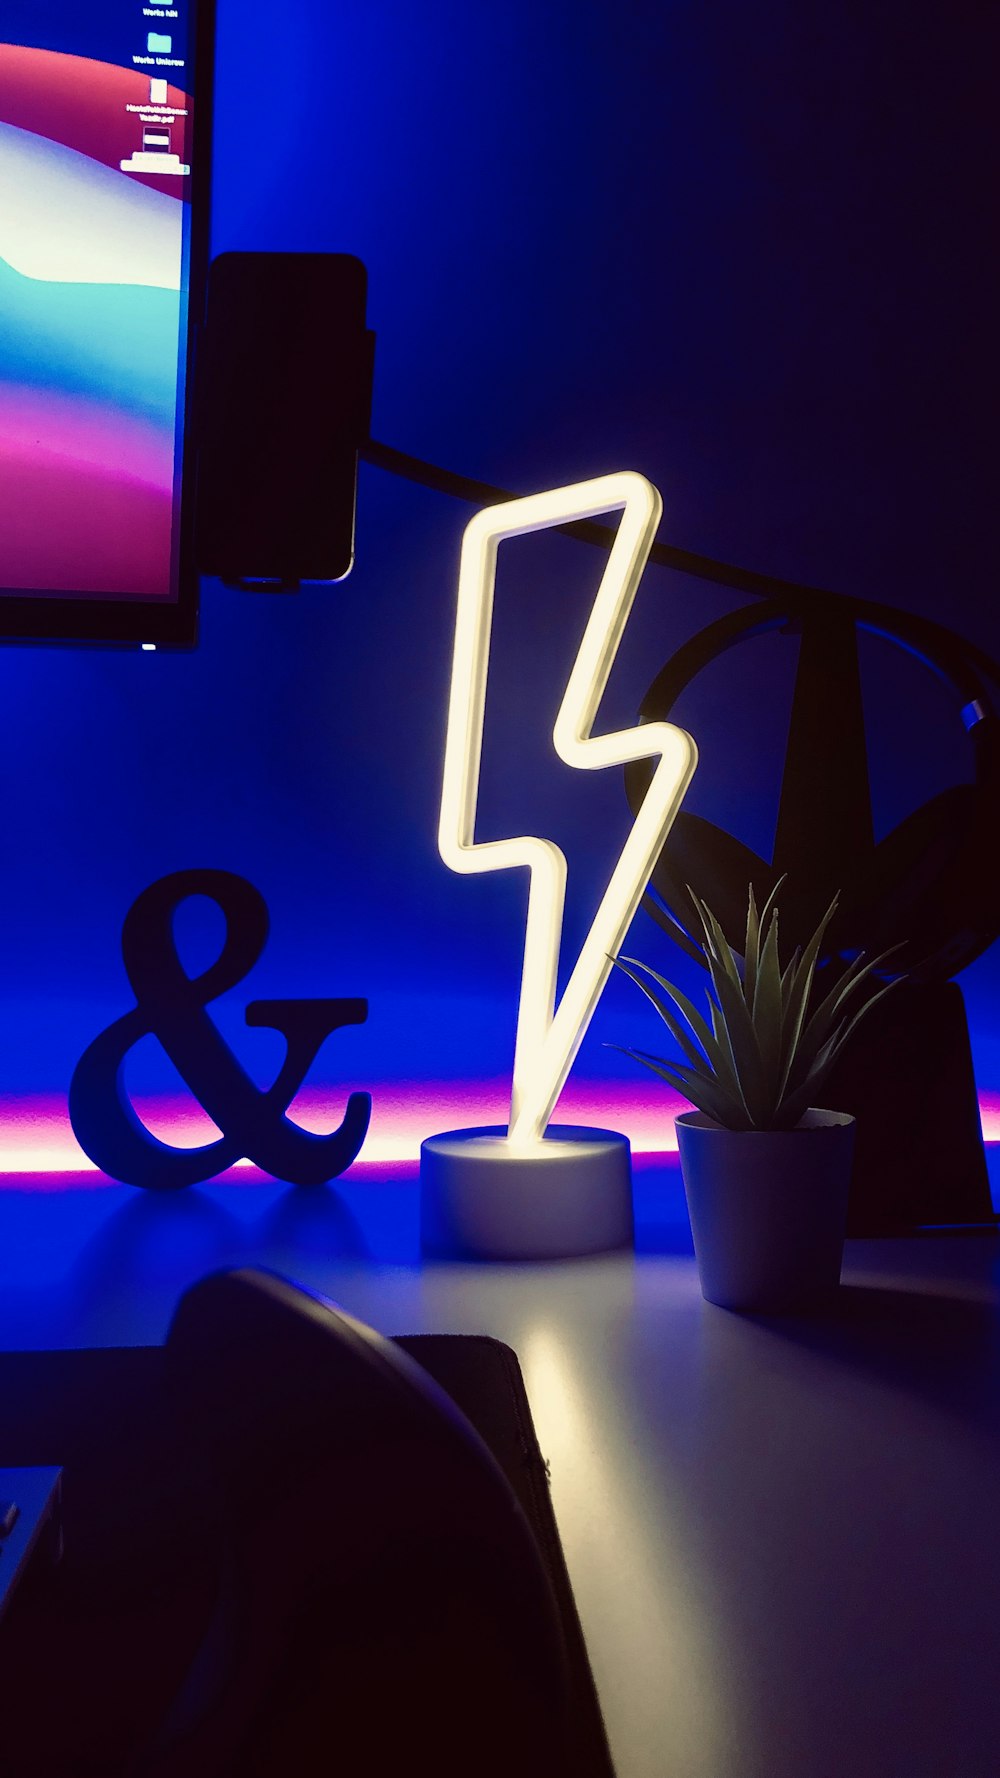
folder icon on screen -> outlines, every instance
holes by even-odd
[[[172,47],[172,36],[153,32],[149,32],[147,40],[147,49],[149,53],[157,53],[170,54]]]

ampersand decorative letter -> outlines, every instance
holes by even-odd
[[[322,1184],[344,1170],[359,1153],[370,1121],[371,1099],[367,1092],[351,1092],[341,1126],[327,1135],[312,1134],[285,1116],[326,1036],[338,1028],[366,1021],[366,999],[259,1000],[246,1004],[246,1024],[280,1031],[288,1043],[284,1062],[271,1088],[259,1089],[234,1056],[205,1010],[208,1003],[240,982],[259,959],[268,933],[268,913],[262,896],[248,881],[229,871],[182,870],[160,879],[138,897],[127,914],[122,933],[123,960],[138,1005],[96,1037],[77,1064],[70,1087],[69,1114],[75,1136],[88,1157],[109,1176],[146,1189],[169,1190],[199,1183],[219,1174],[244,1157],[274,1177],[300,1186]],[[138,1118],[124,1087],[124,1062],[132,1046],[149,1033],[154,1034],[192,1092],[224,1135],[197,1149],[176,1148],[157,1139]],[[192,978],[182,968],[174,941],[172,919],[181,902],[195,895],[210,897],[223,911],[227,924],[222,953],[202,975]]]

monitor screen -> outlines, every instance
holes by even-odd
[[[190,467],[193,460],[189,407],[194,332],[203,319],[208,221],[210,122],[214,0],[146,4],[135,0],[2,0],[0,40],[0,636],[44,640],[193,642],[198,608]]]

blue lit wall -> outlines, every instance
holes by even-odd
[[[1000,622],[984,593],[992,554],[985,366],[998,293],[987,283],[991,107],[983,14],[954,26],[931,8],[704,4],[506,0],[500,4],[220,0],[215,248],[348,249],[367,262],[378,347],[374,430],[379,439],[523,491],[629,465],[647,473],[665,494],[665,537],[686,547],[939,616],[997,654]],[[285,600],[242,596],[205,583],[201,646],[193,656],[10,649],[0,653],[5,768],[2,1080],[8,1106],[63,1096],[81,1049],[130,1002],[118,951],[122,916],[138,890],[166,871],[208,863],[245,873],[267,896],[273,938],[250,985],[219,1008],[219,1022],[263,1080],[276,1066],[279,1038],[242,1029],[242,999],[269,994],[367,994],[369,1026],[331,1038],[318,1071],[345,1084],[498,1079],[510,1068],[523,884],[453,878],[438,861],[434,841],[455,567],[466,508],[364,469],[359,494],[357,568],[344,587]],[[512,546],[502,571],[484,777],[483,832],[545,831],[563,843],[572,867],[567,947],[573,952],[629,821],[620,782],[568,774],[550,756],[551,722],[601,558],[570,540],[542,538]],[[690,804],[767,848],[790,689],[786,645],[774,638],[731,658],[682,707],[704,758]],[[943,690],[872,646],[877,813],[883,825],[969,769],[960,727]],[[715,588],[650,570],[608,697],[608,717],[625,721],[675,642],[735,603]],[[590,1079],[625,1067],[604,1045],[648,1033],[628,983],[613,983],[577,1066]],[[965,978],[981,1086],[1000,1089],[995,956]],[[152,1040],[134,1058],[135,1085],[167,1092],[174,1084]],[[657,930],[641,915],[634,947],[673,963]],[[190,954],[213,943],[212,926],[191,917]]]

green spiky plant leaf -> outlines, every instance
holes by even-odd
[[[704,931],[703,949],[711,978],[707,1020],[678,988],[638,959],[625,957],[613,960],[646,994],[682,1052],[684,1060],[671,1060],[633,1049],[623,1051],[666,1081],[712,1120],[732,1130],[787,1130],[796,1127],[805,1111],[815,1104],[846,1042],[864,1016],[896,984],[893,980],[872,989],[873,974],[891,953],[886,951],[867,962],[862,955],[852,961],[822,1000],[814,1004],[815,975],[823,938],[837,907],[836,897],[810,939],[782,966],[778,949],[778,883],[759,913],[750,886],[744,955],[741,959],[726,940],[720,924],[704,903],[689,890]]]

